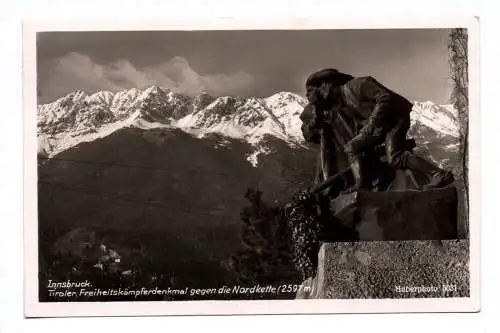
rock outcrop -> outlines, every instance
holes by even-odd
[[[469,240],[450,240],[438,241],[428,240],[420,241],[365,241],[353,243],[325,243],[320,247],[317,275],[305,281],[297,294],[298,299],[345,299],[368,298],[411,298],[434,297],[469,297]]]

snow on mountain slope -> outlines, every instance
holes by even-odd
[[[292,93],[286,92],[282,92],[266,98],[267,105],[272,109],[275,116],[284,126],[286,133],[296,140],[303,140],[301,128],[302,123],[299,117],[307,103],[307,99]]]
[[[114,116],[110,109],[110,104],[105,103],[107,94],[103,93],[98,95],[96,94],[88,96],[82,91],[76,91],[49,104],[38,106],[38,133],[53,134],[65,132],[67,133],[71,132],[77,134],[94,131],[99,127],[115,120]]]
[[[287,141],[302,141],[302,135],[300,129],[301,123],[299,117],[302,110],[306,103],[305,99],[297,95],[289,93],[278,93],[266,99],[260,98],[251,98],[245,99],[230,97],[219,97],[204,108],[188,115],[176,123],[177,127],[186,129],[193,128],[203,129],[203,133],[216,132],[230,137],[243,139],[253,144],[259,143],[265,135],[271,135]]]
[[[193,110],[192,99],[157,86],[152,86],[142,90],[135,88],[118,92],[114,94],[108,91],[101,91],[91,95],[87,95],[82,91],[75,91],[53,102],[38,107],[38,134],[54,134],[65,133],[76,136],[98,131],[105,124],[122,121],[129,118],[139,112],[141,118],[147,121],[168,124],[189,114]]]
[[[90,130],[74,133],[69,133],[63,132],[52,134],[38,134],[38,154],[47,157],[51,157],[63,151],[71,148],[83,142],[90,142],[105,137],[122,128],[137,124],[137,127],[147,128],[147,124],[152,124],[140,120],[140,112],[137,111],[129,117],[115,122],[111,122],[101,125],[98,130]]]
[[[74,146],[81,142],[87,142],[104,137],[124,127],[132,126],[146,129],[162,127],[167,128],[178,128],[200,139],[210,133],[216,133],[224,136],[243,140],[255,147],[254,152],[246,157],[253,166],[257,165],[259,155],[270,153],[270,148],[265,146],[265,136],[271,136],[280,139],[291,145],[303,144],[300,115],[307,101],[304,97],[288,92],[280,92],[266,98],[245,98],[225,96],[216,98],[204,92],[193,98],[179,94],[157,86],[152,86],[145,89],[130,89],[115,93],[103,91],[88,95],[81,91],[75,91],[51,103],[38,106],[38,125],[39,153],[49,157]],[[419,126],[432,129],[439,135],[458,137],[458,124],[456,111],[451,106],[439,106],[431,102],[415,102],[412,114],[412,130],[418,132]]]
[[[459,137],[459,126],[457,110],[451,105],[445,105],[439,106],[432,102],[429,101],[425,102],[414,102],[414,107],[412,111],[412,123],[418,122],[437,131],[438,132],[455,137]]]
[[[121,91],[116,93],[113,98],[112,102],[110,106],[113,110],[114,115],[117,119],[121,119],[127,117],[128,113],[129,113],[131,108],[133,108],[140,93],[140,89],[133,88],[132,89]]]
[[[409,136],[413,137],[417,143],[416,151],[422,154],[442,167],[453,167],[459,164],[459,128],[458,113],[452,105],[443,105],[439,106],[432,102],[415,102],[412,114]]]

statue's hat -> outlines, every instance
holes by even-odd
[[[331,68],[326,68],[328,69],[323,69],[310,74],[306,80],[306,86],[318,86],[322,83],[326,82],[331,83],[335,86],[338,86],[344,84],[353,78],[352,76],[338,71],[337,69]]]

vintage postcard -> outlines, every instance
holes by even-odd
[[[480,310],[479,127],[477,18],[379,21],[308,19],[281,21],[219,20],[150,22],[24,22],[24,140],[25,312],[27,317],[83,316],[399,312],[463,312]]]

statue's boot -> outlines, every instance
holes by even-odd
[[[407,167],[412,170],[420,171],[431,176],[430,182],[422,187],[423,190],[428,190],[430,189],[443,187],[451,184],[454,180],[453,174],[449,171],[440,168],[433,163],[417,155],[412,154],[407,157]]]

